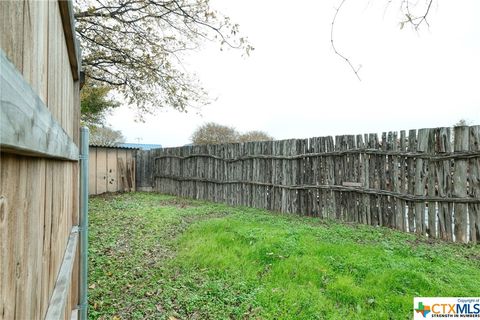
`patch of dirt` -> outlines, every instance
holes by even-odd
[[[108,192],[104,193],[95,195],[89,195],[89,198],[99,198],[107,200],[110,200],[116,198],[120,195],[125,194],[122,192]]]
[[[480,254],[476,255],[478,254],[473,254],[471,255],[466,255],[467,258],[474,261],[479,261],[480,263]]]
[[[173,198],[175,199],[171,199],[163,200],[159,201],[159,205],[162,206],[174,206],[178,208],[185,208],[194,207],[198,207],[198,204],[194,203],[192,200],[179,198]]]
[[[412,240],[407,240],[406,243],[410,245],[412,248],[416,248],[419,245],[429,244],[430,245],[446,243],[441,241],[443,240],[438,239],[423,237],[425,236],[416,235],[416,238]]]

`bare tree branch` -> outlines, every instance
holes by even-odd
[[[409,0],[402,0],[401,3],[401,9],[404,13],[407,19],[401,22],[401,26],[402,28],[404,24],[410,24],[415,28],[413,29],[418,30],[420,26],[424,23],[429,27],[429,22],[428,24],[427,16],[429,15],[433,2],[433,0],[427,0],[426,3],[426,7],[420,15],[416,15],[412,13],[411,6]]]
[[[338,51],[335,45],[334,40],[334,29],[336,20],[339,13],[346,0],[342,0],[336,11],[331,24],[331,30],[330,34],[331,38],[331,45],[336,55],[337,55],[343,59],[352,70],[359,81],[361,81],[361,79],[359,75],[359,71],[361,67],[355,68],[351,62],[349,58],[348,58],[343,54]]]
[[[417,32],[423,23],[429,27],[429,24],[427,18],[431,10],[434,0],[425,0],[425,5],[423,8],[418,1],[413,4],[414,8],[409,0],[399,0],[400,10],[407,19],[400,22],[400,28],[402,29],[406,24],[410,24]],[[334,30],[337,17],[339,13],[346,1],[347,0],[341,0],[339,6],[335,9],[335,13],[331,25],[331,45],[336,55],[337,55],[344,60],[354,73],[358,80],[361,81],[359,73],[361,66],[360,64],[356,69],[349,58],[348,58],[341,52],[336,48],[334,40]],[[385,16],[386,11],[391,5],[396,0],[387,0],[384,13]],[[420,14],[414,14],[413,10],[423,12]],[[420,6],[420,11],[416,8]]]

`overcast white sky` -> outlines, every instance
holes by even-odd
[[[146,117],[146,123],[135,123],[134,112],[125,107],[116,110],[108,120],[113,128],[122,131],[128,142],[157,143],[167,146],[176,146],[190,143],[190,136],[197,126],[210,121],[235,127],[238,131],[264,130],[278,139],[297,138],[342,134],[354,134],[451,125],[463,118],[480,125],[480,0],[436,1],[430,16],[430,29],[423,28],[418,34],[409,28],[399,29],[399,11],[393,6],[384,14],[386,0],[348,0],[338,17],[335,32],[336,46],[357,65],[362,64],[360,83],[345,63],[333,53],[330,43],[330,24],[339,0],[298,0],[294,2],[282,0],[212,0],[212,6],[230,17],[240,25],[242,34],[247,35],[256,49],[249,58],[242,58],[239,51],[232,50],[220,52],[217,45],[208,45],[187,57],[185,67],[196,74],[215,101],[202,109],[199,116],[195,110],[185,114],[170,110]]]

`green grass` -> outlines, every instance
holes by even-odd
[[[155,194],[137,193],[96,197],[90,199],[90,256],[89,289],[90,319],[351,319],[412,319],[413,296],[478,296],[480,285],[480,247],[432,241],[384,228],[344,224],[307,217],[288,216],[255,209],[197,201]]]

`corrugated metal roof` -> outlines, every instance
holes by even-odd
[[[128,148],[134,148],[144,150],[149,150],[153,149],[162,148],[162,145],[160,144],[149,144],[131,143],[120,143],[119,146],[127,147]]]
[[[118,144],[120,145],[108,144],[110,145],[93,144],[88,145],[91,147],[106,148],[123,149],[139,150],[141,148],[135,147],[125,146]]]
[[[90,147],[113,148],[122,149],[149,150],[158,148],[162,148],[162,145],[158,144],[149,144],[129,143],[120,143],[118,144],[103,144],[105,145],[99,144],[90,144]]]

